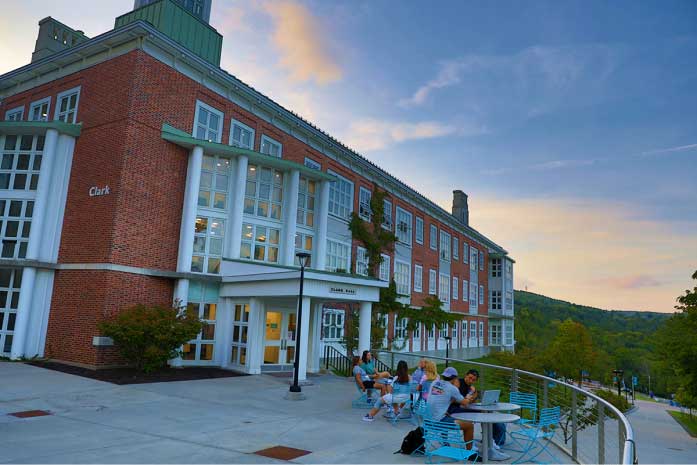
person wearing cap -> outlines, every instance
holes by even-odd
[[[467,444],[467,449],[471,449],[474,432],[474,428],[473,423],[456,420],[448,414],[448,409],[451,403],[455,402],[464,408],[474,400],[476,394],[470,394],[463,396],[455,385],[458,381],[458,373],[456,369],[452,367],[448,367],[442,372],[441,379],[434,381],[431,385],[428,397],[428,403],[432,419],[440,421],[453,422],[458,424],[463,433],[464,440]]]

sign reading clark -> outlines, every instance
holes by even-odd
[[[329,288],[329,293],[335,294],[352,295],[356,295],[356,289],[354,288],[341,287],[337,286],[333,286]]]

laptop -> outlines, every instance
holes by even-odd
[[[500,394],[500,390],[487,390],[483,392],[481,402],[478,404],[483,406],[496,404],[498,402]]]

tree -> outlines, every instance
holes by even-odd
[[[593,345],[590,333],[585,326],[580,323],[568,319],[558,325],[558,331],[556,336],[551,343],[546,355],[546,359],[550,369],[554,370],[557,374],[566,377],[580,380],[580,374],[581,370],[589,370],[594,366],[596,355]]]

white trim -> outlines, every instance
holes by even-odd
[[[24,116],[24,105],[21,106],[17,107],[16,107],[6,111],[5,114],[5,121],[19,121],[23,120]],[[10,119],[11,117],[15,115],[16,114],[20,114],[19,118],[14,118]]]
[[[259,152],[264,153],[271,156],[277,156],[270,153],[263,152],[263,148],[264,142],[268,142],[270,144],[279,146],[278,147],[278,153],[277,157],[282,159],[282,149],[283,147],[281,143],[274,139],[264,134],[262,134],[260,142]]]
[[[362,186],[359,186],[359,208],[358,217],[366,221],[370,221],[371,215],[372,213],[370,205],[370,201],[372,198],[372,192],[368,189]],[[366,203],[362,201],[362,194],[367,194],[368,202]],[[363,207],[367,207],[367,215],[363,215]]]
[[[435,225],[430,223],[429,228],[429,246],[431,250],[438,250],[438,240],[439,242],[438,227]]]
[[[413,239],[413,217],[412,213],[398,206],[397,205],[395,213],[395,231],[399,242],[406,246],[411,247]],[[400,237],[400,230],[402,223],[406,224],[407,231],[404,231],[405,236],[406,234],[407,241],[402,241]],[[404,222],[400,220],[400,215],[408,217],[408,222]]]
[[[321,163],[309,157],[305,157],[304,160],[304,166],[308,167],[309,168],[319,170],[321,171]]]
[[[419,292],[419,293],[423,292],[423,266],[415,263],[414,268],[414,278],[413,282],[414,284],[413,288],[414,292]],[[418,282],[418,288],[417,286],[417,282],[416,277],[419,276],[420,278]]]
[[[429,281],[428,294],[431,295],[437,295],[438,293],[437,276],[438,275],[437,270],[433,269],[429,269]]]
[[[197,134],[199,114],[199,110],[202,108],[209,112],[217,115],[219,119],[218,123],[217,134],[216,140],[212,142],[221,143],[222,137],[222,133],[224,116],[223,112],[197,99],[193,124],[192,137],[197,138]],[[206,126],[206,131],[208,132],[210,128]]]
[[[411,293],[412,282],[411,277],[411,265],[409,262],[395,259],[394,264],[394,276],[397,288],[397,292],[407,297],[410,297]],[[401,265],[406,271],[406,292],[400,292],[399,288],[400,284],[397,278],[397,265]]]
[[[341,175],[331,170],[327,170],[327,173],[336,176],[338,180],[348,183],[350,187],[350,200],[349,204],[347,208],[347,213],[345,217],[340,216],[339,214],[332,211],[331,205],[328,205],[328,214],[343,221],[348,222],[353,211],[353,203],[355,192],[355,186],[353,182]],[[330,183],[329,199],[331,202],[331,189],[337,189],[338,182],[334,181]],[[339,207],[342,208],[343,207],[339,202]],[[335,206],[337,201],[334,201]]]
[[[68,97],[73,94],[77,94],[75,107],[73,117],[73,121],[68,121],[69,123],[73,123],[77,122],[78,113],[79,105],[81,90],[81,86],[78,86],[67,90],[60,93],[56,96],[56,103],[54,111],[54,120],[59,120],[60,109],[61,105],[61,101],[64,97]]]
[[[51,96],[35,101],[30,104],[28,116],[28,121],[48,121],[50,117],[51,105]],[[33,119],[32,116],[35,108],[43,106],[45,104],[49,105],[47,107],[46,115],[45,119]]]
[[[418,244],[423,245],[424,243],[424,220],[422,217],[416,216],[415,219],[415,226],[416,230],[415,235],[415,242]],[[418,236],[419,227],[419,223],[421,226],[421,240],[419,240],[419,234]]]
[[[255,130],[249,126],[231,117],[231,122],[229,134],[229,145],[234,146],[233,142],[234,126],[238,126],[242,129],[251,132],[251,146],[247,147],[239,146],[243,148],[247,148],[254,151],[255,141]]]

